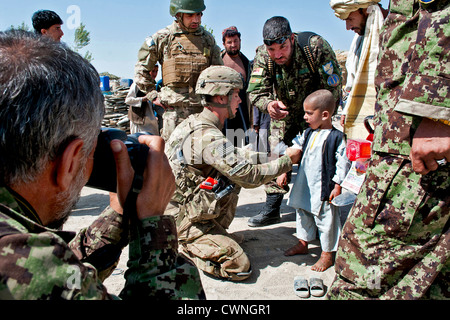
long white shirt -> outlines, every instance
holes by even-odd
[[[130,118],[130,133],[144,132],[148,132],[154,135],[159,135],[158,122],[154,114],[153,108],[149,102],[149,108],[146,108],[145,112],[145,116],[150,120],[143,125],[140,125],[133,123]],[[138,89],[136,83],[133,83],[130,88],[129,92],[125,100],[126,104],[133,107],[141,107],[142,103],[143,97],[137,97]]]
[[[321,195],[322,185],[322,151],[323,145],[332,129],[317,129],[311,133],[306,150],[303,150],[303,155],[288,202],[289,206],[305,210],[315,215],[319,215],[322,205]],[[336,183],[340,185],[344,179],[350,167],[350,163],[346,156],[346,145],[343,138],[336,151],[336,172],[332,180]],[[299,134],[293,141],[293,148],[303,149],[303,145],[305,138],[305,132],[300,136]]]

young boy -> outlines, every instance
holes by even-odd
[[[335,107],[335,99],[329,90],[318,90],[307,97],[304,102],[305,119],[310,127],[292,141],[294,145],[302,150],[302,156],[297,175],[288,202],[289,206],[296,208],[297,216],[297,237],[299,241],[296,245],[285,252],[286,256],[308,253],[308,242],[316,239],[315,234],[318,228],[322,252],[320,258],[312,267],[313,271],[323,272],[334,264],[334,253],[337,249],[338,240],[340,235],[341,227],[339,215],[332,211],[330,201],[341,193],[341,185],[351,165],[345,154],[345,147],[344,134],[332,126],[332,117]],[[276,180],[280,186],[286,184],[285,176],[283,175]]]

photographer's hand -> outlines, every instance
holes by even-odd
[[[147,160],[147,166],[144,175],[144,181],[142,189],[137,199],[137,207],[138,217],[142,219],[150,216],[163,215],[166,208],[176,188],[174,176],[167,157],[164,152],[165,143],[162,138],[155,136],[147,136],[139,136],[139,142],[145,144],[150,148]]]
[[[145,144],[150,148],[145,172],[144,173],[144,181],[142,189],[138,197],[136,206],[138,218],[143,219],[150,216],[162,215],[175,190],[175,184],[173,175],[168,161],[164,151],[164,142],[160,137],[154,136],[140,136],[139,141]],[[116,161],[117,173],[117,178],[118,194],[110,194],[110,205],[117,212],[122,213],[122,207],[131,188],[134,174],[126,147],[120,140],[115,140],[110,143]]]

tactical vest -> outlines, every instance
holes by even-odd
[[[183,138],[179,140],[179,144],[176,145],[173,153],[168,155],[168,158],[171,164],[172,170],[176,178],[176,183],[178,187],[171,200],[181,204],[186,203],[187,196],[193,194],[198,188],[203,181],[207,178],[202,171],[187,163],[183,153],[183,147],[191,135],[196,131],[211,126],[209,125],[203,124],[194,127],[190,124],[190,131],[185,134]],[[208,173],[213,175],[213,172]]]
[[[177,203],[180,209],[176,217],[179,240],[186,240],[195,238],[213,227],[215,223],[206,223],[215,219],[226,229],[233,219],[235,210],[227,210],[231,203],[237,203],[239,191],[233,191],[222,198],[218,199],[213,191],[205,190],[199,187],[209,177],[218,180],[222,177],[221,173],[213,167],[209,167],[207,173],[189,164],[184,157],[183,152],[183,146],[188,139],[195,131],[209,127],[214,127],[208,124],[196,125],[195,127],[191,125],[188,131],[168,156],[171,164],[172,170],[176,178],[177,188],[172,198],[171,202]],[[190,229],[189,235],[183,232]],[[197,225],[194,228],[193,224]]]
[[[172,35],[170,44],[169,45],[168,56],[165,57],[162,70],[164,85],[174,88],[188,88],[190,92],[194,92],[197,80],[201,72],[210,65],[210,58],[213,44],[208,41],[207,37],[191,34],[183,33],[179,35]]]

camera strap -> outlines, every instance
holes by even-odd
[[[144,174],[148,153],[149,148],[140,148],[139,153],[135,160],[136,162],[134,168],[135,172],[131,188],[128,194],[123,207],[123,231],[120,243],[128,244],[129,240],[133,238],[131,234],[132,231],[129,225],[137,227],[138,225],[136,202],[137,198],[142,188],[144,179]]]

